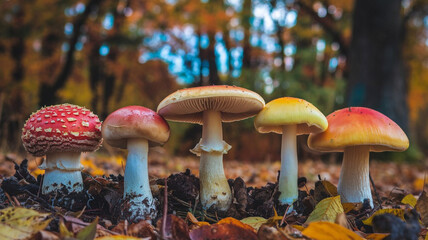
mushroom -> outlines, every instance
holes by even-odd
[[[273,132],[278,134],[282,134],[281,157],[281,166],[279,180],[279,190],[281,193],[278,200],[283,205],[287,204],[290,205],[298,198],[298,167],[296,141],[296,135],[299,135],[325,131],[328,125],[327,120],[323,114],[314,106],[305,100],[291,97],[284,97],[273,100],[267,104],[259,114],[255,118],[254,124],[257,131],[261,133],[266,133]]]
[[[190,151],[200,157],[200,166],[199,170],[200,184],[200,197],[202,205],[205,209],[213,208],[220,211],[224,211],[228,210],[232,201],[231,190],[224,173],[223,164],[223,154],[227,153],[231,146],[223,141],[222,126],[222,122],[231,122],[248,118],[258,113],[264,107],[264,101],[262,97],[254,92],[243,88],[232,86],[220,86],[209,86],[197,87],[179,90],[171,94],[161,101],[157,109],[158,113],[163,116],[168,120],[201,124],[203,125],[202,136],[199,143]]]
[[[102,135],[105,141],[111,146],[128,150],[127,160],[125,169],[124,184],[124,198],[129,208],[125,209],[124,215],[132,222],[147,219],[154,219],[157,215],[155,203],[150,189],[148,173],[148,151],[149,145],[154,146],[163,144],[169,139],[170,133],[169,126],[167,122],[153,110],[140,106],[127,106],[119,109],[110,114],[103,123],[102,128]]]
[[[373,202],[370,188],[369,175],[369,152],[398,151],[403,151],[408,148],[409,142],[407,136],[397,124],[381,113],[371,109],[362,107],[349,107],[334,112],[327,116],[329,127],[325,132],[317,134],[311,134],[308,139],[308,146],[312,149],[324,152],[344,152],[342,165],[338,187],[338,192],[341,196],[342,202],[349,202],[353,203],[362,202],[368,198],[373,208]]]
[[[83,186],[81,171],[83,167],[80,162],[80,156],[81,152],[88,152],[97,150],[101,144],[102,140],[101,135],[101,123],[97,116],[87,109],[79,106],[68,104],[63,104],[46,107],[41,109],[31,115],[26,122],[22,130],[22,139],[23,145],[27,152],[35,156],[46,156],[46,159],[41,168],[46,170],[43,180],[42,191],[43,194],[48,194],[64,187],[70,192],[82,192]]]

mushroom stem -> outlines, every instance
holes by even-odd
[[[291,205],[298,197],[298,186],[297,179],[298,167],[297,154],[296,141],[296,137],[297,125],[284,125],[283,128],[282,138],[281,155],[281,166],[279,180],[279,190],[281,193],[278,200],[279,200],[281,204],[287,204]]]
[[[80,163],[80,152],[57,152],[53,153],[46,154],[46,162],[39,168],[45,170],[46,172],[43,179],[42,194],[48,194],[54,191],[62,189],[64,187],[70,192],[81,192],[83,189],[83,183],[82,178],[81,171],[83,167]]]
[[[342,202],[347,202],[354,203],[363,202],[365,198],[370,200],[370,205],[373,207],[373,203],[370,186],[369,175],[369,146],[354,146],[345,148],[344,153],[338,188],[338,193],[340,194]]]
[[[204,208],[207,209],[214,205],[217,210],[224,211],[229,209],[232,200],[230,187],[224,173],[223,164],[223,154],[229,150],[230,146],[222,140],[222,127],[221,112],[217,111],[204,111],[203,116],[203,123],[202,138],[200,143],[195,149],[199,148],[200,152],[200,166],[199,170],[200,182],[200,194],[201,202]]]
[[[156,217],[156,210],[154,201],[150,187],[148,173],[148,162],[147,158],[148,152],[148,140],[140,138],[142,139],[129,139],[127,142],[128,155],[125,169],[124,184],[124,198],[129,201],[130,206],[128,210],[130,215],[128,216],[130,221],[135,222],[144,219],[152,219]]]

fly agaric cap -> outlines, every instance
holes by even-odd
[[[162,117],[152,110],[141,106],[127,106],[119,109],[109,115],[103,123],[102,132],[103,137],[108,144],[114,147],[125,149],[127,148],[127,139],[144,138],[150,141],[148,142],[153,145],[159,145],[164,143],[169,139],[170,133],[169,125],[167,123]]]
[[[26,122],[22,130],[22,141],[26,151],[35,156],[43,156],[48,153],[59,152],[85,152],[94,151],[98,149],[102,142],[101,131],[101,123],[98,117],[86,108],[70,104],[62,104],[43,108],[32,114]]]
[[[407,149],[409,145],[409,141],[406,135],[400,127],[393,121],[386,116],[379,112],[368,108],[360,107],[349,107],[334,112],[327,116],[329,126],[327,130],[318,134],[310,134],[308,141],[308,146],[315,150],[326,152],[343,152],[346,147],[365,145],[370,147],[370,151],[376,152],[391,151],[403,151]]]
[[[234,86],[215,85],[213,86],[207,86],[197,87],[179,90],[166,97],[158,106],[157,110],[159,114],[169,120],[176,121],[202,124],[203,112],[207,110],[221,111],[221,117],[223,122],[232,122],[248,118],[258,113],[263,107],[265,103],[262,97],[258,94],[252,91],[242,88]]]
[[[291,97],[282,97],[274,100],[266,104],[262,111],[257,115],[254,121],[255,127],[258,132],[263,133],[273,132],[275,133],[282,134],[283,130],[282,126],[287,125],[297,125],[297,129],[296,131],[297,135],[321,132],[328,128],[328,123],[324,115],[313,105],[305,100]]]

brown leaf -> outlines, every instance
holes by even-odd
[[[244,229],[246,229],[252,231],[256,233],[257,231],[251,226],[240,221],[236,219],[231,217],[227,217],[227,218],[222,219],[216,224],[233,224]]]
[[[424,191],[423,191],[418,199],[415,207],[416,209],[419,213],[421,217],[422,222],[426,228],[428,225],[428,197],[426,192]]]
[[[131,224],[128,228],[127,235],[141,238],[145,238],[149,237],[152,239],[156,239],[156,235],[154,233],[154,229],[152,225],[146,221],[144,220]]]
[[[67,216],[63,216],[65,225],[69,231],[75,234],[79,232],[90,224],[90,223],[83,222],[82,220],[73,217]],[[105,228],[98,224],[97,226],[96,233],[96,237],[107,236],[113,235],[117,234]]]
[[[325,198],[338,196],[337,187],[333,185],[333,184],[326,180],[320,180],[322,181],[317,181],[315,184],[314,197],[317,202],[319,202]]]
[[[208,222],[202,221],[198,221],[194,215],[192,213],[188,212],[186,218],[188,220],[193,224],[199,227],[201,226],[210,225]]]
[[[262,225],[259,229],[258,233],[257,234],[259,240],[286,240],[286,239],[275,227],[271,227],[267,225]]]
[[[170,214],[168,214],[166,220],[166,236],[162,237],[166,239],[183,240],[190,240],[188,226],[184,220],[174,215]],[[162,217],[157,223],[158,229],[161,229],[162,225]],[[161,230],[158,231],[162,232]]]
[[[29,239],[38,240],[58,240],[61,238],[58,235],[58,234],[51,232],[43,230],[41,230],[36,234]]]
[[[340,213],[336,215],[335,223],[349,229],[351,229],[350,227],[345,213]]]
[[[190,238],[193,240],[205,240],[209,239],[224,240],[240,239],[251,240],[257,240],[257,234],[252,231],[238,226],[234,224],[225,223],[223,224],[215,224],[208,226],[203,226],[197,229],[192,230],[190,233]]]

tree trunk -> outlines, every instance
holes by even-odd
[[[209,45],[207,49],[207,58],[209,65],[209,76],[208,80],[209,85],[219,85],[220,83],[220,79],[218,73],[218,69],[216,61],[215,48],[216,41],[215,38],[215,32],[210,32],[208,33],[209,41]]]
[[[246,69],[250,69],[252,64],[251,63],[251,51],[252,49],[250,43],[250,30],[251,26],[252,10],[252,1],[250,0],[244,0],[241,18],[241,23],[244,30],[243,51],[243,57],[242,68]]]
[[[408,116],[407,93],[407,86],[402,55],[402,19],[400,15],[401,5],[401,0],[375,0],[371,1],[357,0],[354,8],[352,40],[350,50],[350,74],[347,88],[348,104],[351,106],[363,106],[375,109],[386,115],[397,123],[404,131],[408,132]]]
[[[43,106],[50,105],[56,103],[56,95],[58,91],[64,87],[66,82],[72,71],[74,64],[74,54],[76,50],[75,46],[81,34],[81,29],[86,22],[91,12],[97,8],[101,0],[89,0],[83,13],[77,17],[73,24],[73,32],[69,42],[69,49],[66,55],[64,64],[58,75],[55,79],[54,83],[42,83],[39,90],[39,106]]]

